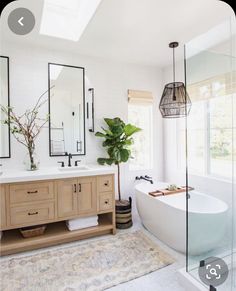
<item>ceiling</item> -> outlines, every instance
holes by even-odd
[[[39,33],[43,7],[43,0],[18,0],[6,7],[2,15],[1,22],[1,35],[6,42],[9,41],[32,44],[59,50],[110,59],[117,61],[163,67],[171,63],[171,53],[168,47],[168,43],[172,41],[178,41],[181,47],[176,51],[177,59],[183,55],[183,45],[195,37],[205,32],[233,15],[233,10],[224,2],[216,0],[102,0],[95,14],[89,23],[79,41],[77,42],[41,35]],[[32,11],[36,17],[36,26],[32,33],[26,36],[16,36],[9,29],[7,25],[7,17],[10,11],[16,7],[26,7]]]

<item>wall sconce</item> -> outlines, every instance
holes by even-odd
[[[89,132],[94,132],[94,88],[89,88],[88,90],[90,94],[89,93],[90,97],[89,95],[89,101],[87,103],[87,114],[88,124]]]

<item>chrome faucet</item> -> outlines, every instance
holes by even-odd
[[[144,176],[136,176],[135,180],[145,180],[151,183],[152,185],[153,183],[152,177],[146,175]]]

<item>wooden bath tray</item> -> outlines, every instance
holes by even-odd
[[[181,187],[176,190],[170,190],[164,189],[158,190],[151,192],[149,192],[149,195],[156,197],[160,196],[164,196],[168,195],[177,194],[183,192],[187,191],[186,190],[186,187],[184,186],[182,187]],[[194,188],[192,187],[188,187],[188,191],[194,190]]]

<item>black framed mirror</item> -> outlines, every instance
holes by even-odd
[[[10,91],[9,70],[9,57],[5,56],[0,56],[0,105],[6,108],[10,106]],[[6,158],[10,158],[11,156],[10,132],[10,127],[8,124],[4,124],[2,121],[7,119],[7,116],[0,109],[0,122],[1,120],[0,129],[0,137],[1,141],[0,148],[0,157],[1,159]]]
[[[50,156],[64,156],[70,153],[73,155],[86,155],[85,132],[85,69],[82,67],[53,63],[49,63],[48,66],[49,101],[49,146]]]

